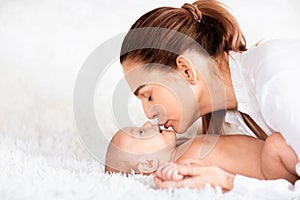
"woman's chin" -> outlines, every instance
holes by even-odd
[[[181,134],[186,132],[187,130],[187,128],[182,126],[179,126],[179,127],[175,125],[171,127],[173,128],[172,129],[178,134]]]

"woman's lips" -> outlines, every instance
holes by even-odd
[[[169,126],[169,121],[167,121],[164,125],[165,128],[168,129],[170,125]]]
[[[158,125],[160,133],[161,132],[165,129],[168,129],[170,127],[169,122],[169,121],[164,122],[166,123],[159,123]]]

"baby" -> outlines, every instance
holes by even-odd
[[[195,160],[203,166],[216,166],[232,174],[238,174],[259,179],[285,179],[293,183],[299,178],[296,174],[295,168],[298,158],[294,152],[285,142],[281,135],[277,133],[270,135],[265,142],[261,140],[245,135],[206,135],[200,136],[188,141],[182,146],[176,147],[176,136],[175,132],[168,130],[160,130],[158,126],[147,122],[142,128],[134,127],[129,127],[119,130],[113,137],[109,145],[106,156],[105,167],[105,172],[114,172],[129,173],[133,170],[135,173],[150,174],[154,173],[161,168],[170,168],[159,173],[166,173],[164,177],[169,177],[170,180],[180,180],[185,177],[180,175],[176,169],[176,165],[166,164],[171,162],[178,163],[182,163],[188,160]]]

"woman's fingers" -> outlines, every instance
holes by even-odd
[[[202,166],[189,166],[177,164],[175,169],[169,169],[176,174],[178,169],[179,176],[180,174],[183,178],[179,180],[164,179],[159,176],[155,173],[154,181],[158,188],[176,188],[181,187],[198,188],[202,188],[205,184],[209,184],[213,186],[219,185],[224,191],[231,190],[233,186],[234,175],[227,172],[215,166],[204,167]],[[175,175],[170,178],[176,179]]]
[[[198,166],[190,166],[178,164],[177,167],[177,169],[179,173],[180,174],[184,176],[195,176],[200,175],[206,171],[206,167]]]
[[[162,181],[159,177],[155,176],[154,177],[154,182],[157,187],[158,188],[162,189],[171,188],[177,188],[184,187],[183,184],[184,184],[183,180],[181,181]]]
[[[187,178],[176,181],[163,181],[157,178],[154,178],[154,182],[158,188],[162,189],[173,188],[181,188],[186,187],[193,188],[197,188],[199,189],[203,187],[206,183],[202,182],[196,177],[190,177],[192,178]]]

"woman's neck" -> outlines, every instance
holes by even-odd
[[[199,100],[199,108],[201,116],[205,115],[205,114],[224,109],[227,110],[237,109],[237,102],[232,82],[227,53],[224,59],[214,59],[214,62],[217,67],[217,71],[212,73],[207,79],[204,76],[204,81],[201,85],[206,84],[206,88],[199,93],[198,102]],[[216,72],[218,74],[212,74]]]
[[[220,63],[219,68],[221,72],[220,72],[221,74],[224,87],[226,96],[226,109],[228,110],[237,109],[237,102],[233,86],[232,81],[230,69],[229,64],[228,54],[226,52],[225,59],[222,60],[224,61]]]

